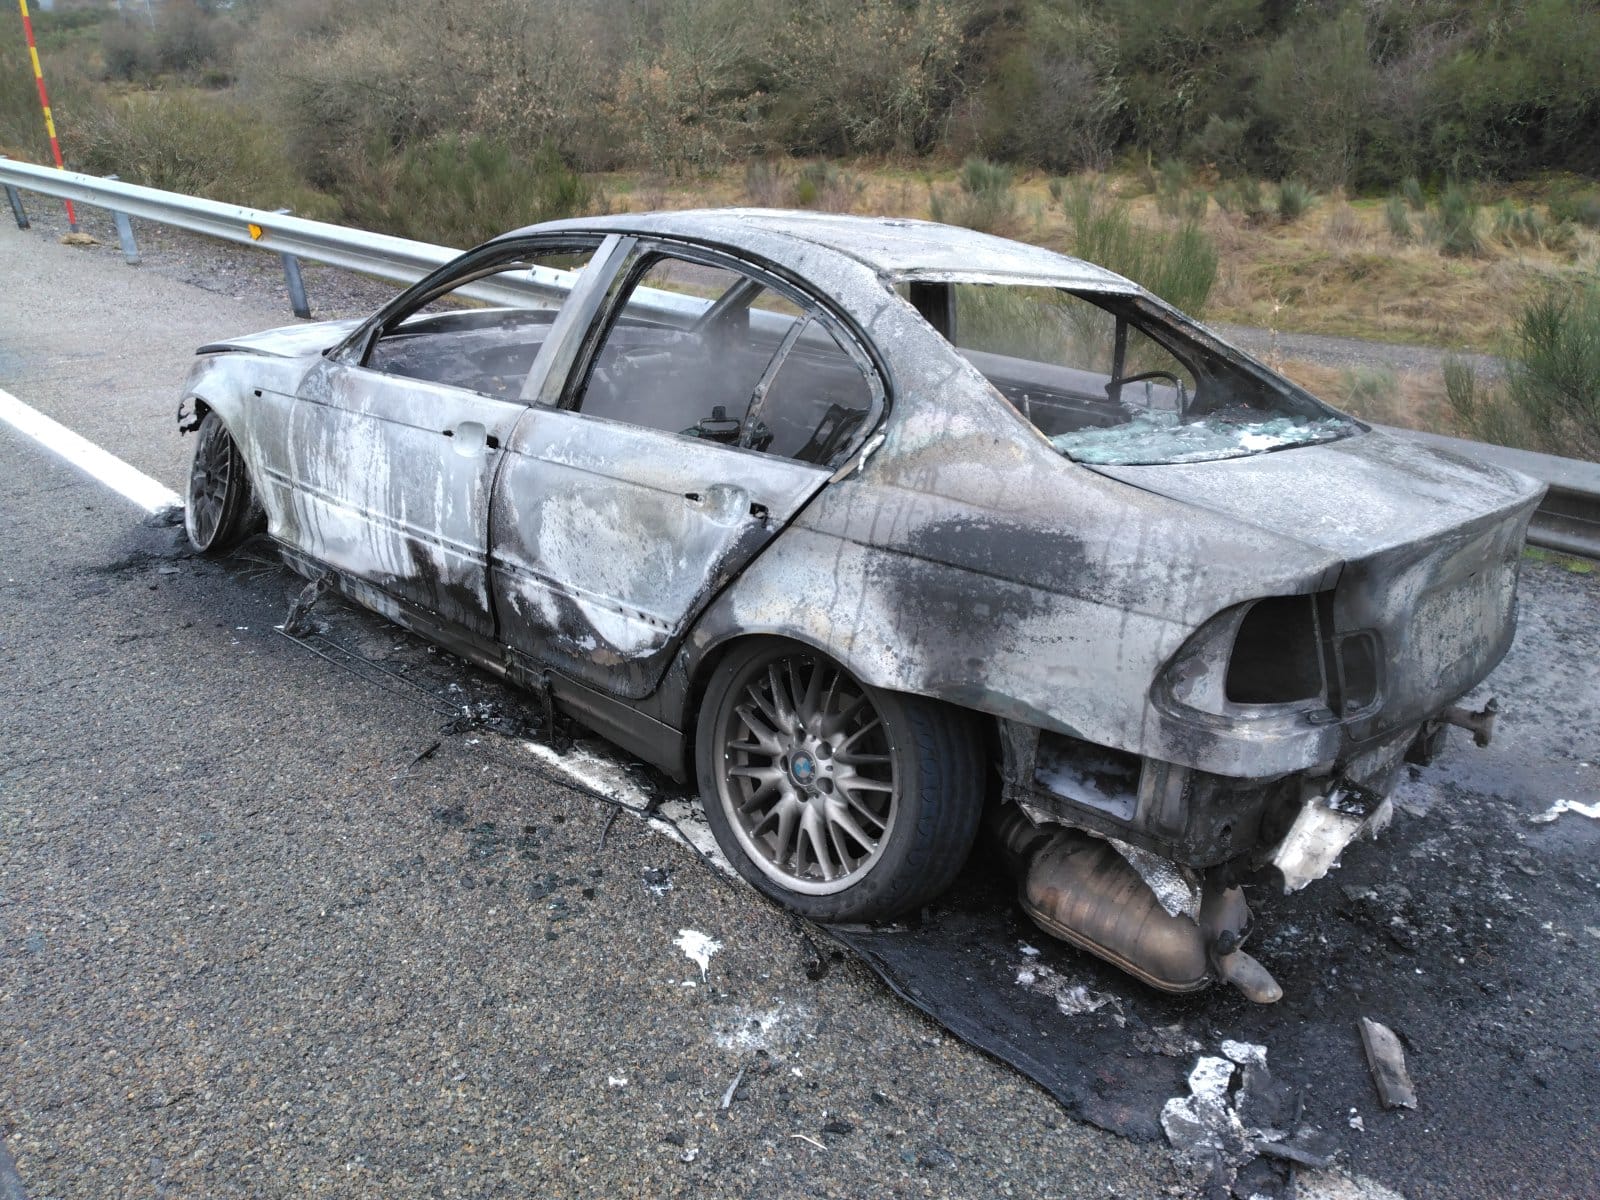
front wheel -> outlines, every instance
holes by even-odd
[[[736,649],[715,669],[701,706],[696,737],[697,773],[707,817],[720,846],[738,871],[759,889],[802,915],[826,922],[893,919],[930,901],[953,881],[971,851],[983,802],[983,774],[978,740],[969,716],[943,704],[868,687],[830,658],[797,644],[765,641]]]
[[[259,530],[263,523],[254,498],[243,458],[222,420],[213,412],[207,412],[198,427],[186,498],[185,527],[189,540],[196,551],[205,556],[226,553]]]

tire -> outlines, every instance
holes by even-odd
[[[825,922],[891,920],[928,903],[952,882],[971,852],[983,806],[984,780],[979,740],[969,715],[948,706],[863,685],[835,661],[802,645],[773,640],[737,647],[713,670],[698,714],[695,763],[706,816],[719,845],[740,874],[765,894],[806,917]]]
[[[264,526],[242,455],[221,419],[213,412],[207,412],[198,428],[188,484],[185,508],[185,529],[192,547],[201,555],[221,555],[236,547]]]

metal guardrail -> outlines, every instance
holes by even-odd
[[[19,191],[25,190],[78,201],[110,211],[115,216],[125,258],[136,264],[139,255],[127,217],[135,217],[274,252],[283,257],[294,312],[303,318],[310,315],[298,267],[301,258],[409,284],[454,259],[460,250],[296,217],[286,213],[223,203],[89,175],[58,170],[0,157],[0,178],[20,228],[29,225]],[[1432,434],[1391,428],[1387,431],[1526,474],[1547,483],[1549,492],[1529,528],[1529,544],[1570,554],[1600,559],[1600,465]],[[476,284],[470,294],[491,302],[527,304],[530,298],[557,301],[571,284],[566,272],[537,270],[513,287],[503,284]],[[679,311],[686,298],[662,292],[661,309]]]

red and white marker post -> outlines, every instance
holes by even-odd
[[[26,0],[18,0],[28,49],[55,164],[58,169],[65,169],[36,44],[34,32]],[[78,231],[73,202],[68,198],[64,204],[71,232]]]

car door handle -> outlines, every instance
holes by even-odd
[[[736,485],[724,484],[713,484],[700,491],[683,492],[684,500],[704,510],[708,518],[719,524],[730,525],[747,518],[765,521],[769,514],[768,506],[751,500],[747,490]]]
[[[501,444],[498,437],[487,432],[485,426],[477,422],[463,422],[456,428],[443,430],[442,435],[453,440],[456,452],[466,458],[482,453],[484,449],[497,450]]]

